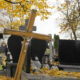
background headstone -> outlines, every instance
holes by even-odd
[[[80,65],[80,40],[59,40],[59,46],[58,50],[59,56],[59,60],[61,64],[74,65]]]

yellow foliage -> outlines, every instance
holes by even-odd
[[[57,7],[57,10],[60,11],[62,9],[59,7]]]
[[[80,72],[72,72],[64,71],[56,69],[52,69],[50,70],[45,68],[41,68],[43,69],[40,69],[40,73],[32,73],[35,75],[46,75],[50,76],[59,77],[72,78],[70,77],[75,78],[77,79],[78,77],[80,80]]]
[[[15,1],[11,0],[7,0],[11,2],[7,2],[6,0],[0,0],[0,9],[6,9],[8,13],[8,14],[12,15],[12,17],[18,16],[16,17],[18,17],[26,15],[29,13],[30,13],[30,11],[32,8],[32,6],[36,6],[35,7],[38,11],[38,15],[41,15],[41,11],[39,10],[43,10],[42,11],[49,9],[47,8],[50,8],[46,1],[47,0],[13,0]],[[47,15],[51,15],[47,13],[49,12],[47,12],[42,13],[47,16]],[[12,3],[17,3],[15,4]],[[27,17],[29,17],[28,15]]]
[[[10,77],[4,76],[0,76],[0,80],[13,80],[13,78],[11,79]]]
[[[62,8],[64,4],[61,4],[61,6]]]
[[[25,21],[25,17],[27,19],[29,19],[30,13],[32,8],[33,9],[37,9],[37,16],[41,16],[42,21],[44,19],[48,19],[48,15],[51,15],[51,13],[46,9],[51,8],[47,3],[47,0],[7,0],[9,1],[5,0],[0,0],[0,9],[4,10],[2,9],[7,10],[7,12],[12,18],[17,17],[21,18],[20,19],[20,22],[13,22],[13,21],[10,23],[5,24],[6,27],[11,27],[15,29],[18,29],[19,24],[20,25],[24,25]],[[0,25],[0,27],[4,27],[4,25]],[[23,16],[27,15],[26,16],[26,17]]]
[[[32,73],[35,75],[39,75],[39,73],[37,72]]]

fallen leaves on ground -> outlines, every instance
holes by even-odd
[[[65,71],[54,69],[50,70],[47,68],[42,68],[41,70],[40,68],[40,73],[35,72],[37,73],[36,74],[34,73],[32,74],[37,75],[48,75],[52,77],[52,76],[57,77],[62,77],[71,78],[69,77],[76,78],[80,78],[80,72],[71,72]]]

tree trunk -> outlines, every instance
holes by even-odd
[[[73,30],[74,39],[77,40],[77,37],[75,32]]]

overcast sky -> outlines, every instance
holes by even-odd
[[[37,32],[36,30],[37,33],[46,34],[52,34],[52,37],[55,33],[56,34],[60,35],[60,38],[64,38],[63,37],[59,32],[60,32],[59,25],[59,21],[58,21],[55,19],[61,16],[55,9],[52,9],[51,11],[52,15],[50,16],[49,17],[47,20],[42,21],[41,22],[40,17],[37,17],[35,21],[35,24],[33,25],[37,26]],[[56,0],[48,0],[50,6],[51,5],[57,5],[59,3],[56,3]]]
[[[49,10],[51,11],[52,15],[51,14],[47,20],[45,20],[41,21],[39,16],[37,17],[36,17],[34,25],[37,26],[37,32],[36,30],[37,33],[46,34],[52,34],[53,37],[54,35],[55,34],[61,35],[60,36],[60,38],[64,38],[64,35],[62,35],[58,32],[60,32],[59,25],[60,20],[57,20],[55,19],[62,16],[59,14],[60,13],[56,11],[58,10],[54,9]],[[49,5],[51,6],[55,5],[54,6],[59,4],[63,1],[65,0],[61,0],[60,2],[57,2],[57,0],[47,0]],[[4,20],[8,21],[6,20],[7,18],[6,17],[8,16],[5,16],[6,19]],[[3,16],[1,15],[0,15],[1,18]],[[3,17],[2,19],[4,19]],[[3,22],[4,22],[4,21],[3,20]]]

